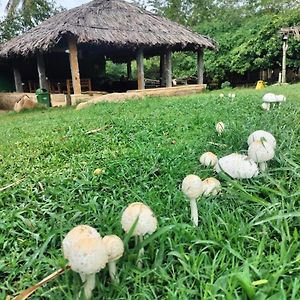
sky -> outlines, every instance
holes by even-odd
[[[56,0],[55,2],[59,5],[60,5],[68,9],[71,8],[78,6],[85,3],[89,2],[91,0]],[[4,16],[5,12],[5,6],[7,2],[7,0],[0,0],[0,17]]]

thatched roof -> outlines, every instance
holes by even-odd
[[[148,55],[154,54],[159,49],[169,47],[175,50],[196,50],[200,48],[204,48],[215,49],[215,42],[208,37],[197,34],[182,26],[165,18],[156,15],[122,0],[95,0],[88,3],[58,14],[37,26],[26,33],[11,40],[4,44],[0,50],[0,56],[4,57],[19,56],[27,56],[39,52],[47,52],[56,47],[66,48],[66,38],[72,36],[77,38],[79,46],[88,44],[96,47],[100,47],[110,53],[112,48],[123,49],[133,53],[139,47],[144,47],[146,52],[149,51]]]

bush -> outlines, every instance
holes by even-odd
[[[231,83],[228,81],[226,81],[221,84],[221,89],[230,88],[231,87]]]

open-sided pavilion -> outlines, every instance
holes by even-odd
[[[216,45],[214,41],[208,37],[195,33],[184,27],[163,17],[154,14],[122,0],[95,0],[88,3],[58,14],[25,33],[3,44],[0,50],[0,57],[6,60],[12,66],[13,70],[16,92],[23,92],[24,86],[24,77],[34,87],[34,77],[40,88],[50,89],[48,85],[52,85],[51,89],[60,92],[72,92],[76,95],[81,94],[83,89],[90,90],[98,90],[100,79],[105,73],[105,64],[107,60],[127,64],[127,80],[132,78],[131,63],[136,59],[137,67],[137,76],[136,87],[140,90],[145,89],[144,66],[144,58],[160,56],[161,86],[172,87],[172,52],[179,51],[192,51],[197,53],[198,84],[203,84],[203,49],[215,49]]]

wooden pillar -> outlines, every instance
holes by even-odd
[[[143,49],[139,49],[137,53],[137,59],[136,57],[137,65],[137,76],[138,86],[138,90],[142,90],[145,89],[145,85],[144,70],[144,56]]]
[[[172,54],[171,50],[168,49],[165,54],[165,73],[166,83],[166,87],[172,87]]]
[[[283,43],[282,49],[283,49],[282,66],[282,83],[286,83],[286,58],[288,46],[287,40],[284,40]]]
[[[78,54],[77,47],[77,43],[76,39],[73,38],[68,40],[69,52],[69,57],[71,70],[72,78],[72,83],[74,94],[81,94],[80,74],[79,73]]]
[[[13,67],[14,79],[16,92],[22,93],[23,91],[23,87],[22,83],[21,74],[19,69],[17,65],[13,65]]]
[[[204,76],[204,63],[203,54],[204,54],[202,49],[201,49],[197,51],[197,68],[198,80],[198,84],[203,84]]]
[[[127,76],[128,80],[132,78],[132,70],[131,61],[128,61],[127,64]]]
[[[42,89],[48,89],[47,81],[46,76],[45,65],[44,58],[42,54],[37,54],[37,67],[39,79],[39,87]]]
[[[165,72],[166,68],[165,64],[166,60],[165,57],[165,53],[164,53],[160,55],[160,85],[162,86],[166,86],[166,74]]]

